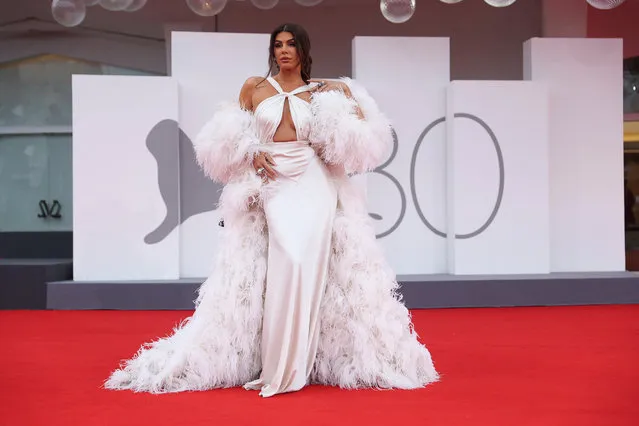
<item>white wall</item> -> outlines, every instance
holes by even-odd
[[[155,244],[146,242],[154,230],[168,218],[175,220],[177,211],[167,211],[167,207],[176,207],[179,203],[178,132],[176,124],[178,117],[178,94],[177,83],[168,77],[82,76],[73,77],[73,213],[74,279],[79,280],[120,280],[179,279],[179,228],[175,228],[166,238]],[[160,138],[152,138],[149,132],[166,120]],[[157,189],[163,182],[165,187],[162,192]]]
[[[455,81],[448,87],[446,133],[448,179],[447,184],[448,218],[449,272],[455,274],[507,274],[550,273],[549,219],[548,120],[548,93],[544,84],[520,81]]]
[[[525,73],[528,80],[545,84],[549,90],[550,212],[551,270],[556,272],[569,271],[604,271],[624,270],[623,182],[623,105],[621,100],[622,62],[623,58],[622,39],[567,39],[534,39],[525,44]]]
[[[267,51],[262,47],[268,44],[268,36],[253,34],[217,34],[197,32],[175,32],[172,38],[173,51],[171,65],[173,72],[172,78],[179,83],[179,126],[186,136],[192,140],[211,117],[220,103],[236,100],[242,85],[247,77],[245,70],[254,68],[267,60]],[[222,187],[206,178],[190,155],[181,155],[180,162],[180,184],[181,188],[180,219],[180,277],[200,277],[208,275],[218,246],[217,233],[220,214],[214,207]],[[239,53],[238,58],[225,67],[220,67],[220,62]],[[182,154],[192,150],[191,146],[183,147]],[[202,200],[208,200],[209,209],[202,205]],[[200,55],[201,51],[209,51],[210,55]]]
[[[446,88],[450,82],[450,41],[445,38],[389,37],[356,37],[353,42],[354,60],[353,76],[365,86],[391,121],[397,136],[397,147],[395,155],[386,161],[387,165],[367,176],[368,211],[382,217],[375,221],[375,230],[390,262],[398,274],[446,273],[447,269],[446,244],[446,158],[444,125],[440,125],[428,133],[424,139],[420,137],[430,124],[446,115]],[[424,219],[445,235],[438,235],[430,230]],[[380,56],[387,60],[379,64]],[[415,158],[415,168],[411,167]]]
[[[487,274],[624,270],[623,236],[621,136],[621,108],[616,89],[620,78],[621,44],[618,40],[536,39],[526,44],[527,74],[533,82],[469,81],[453,83],[447,100],[444,92],[449,85],[448,40],[444,38],[358,37],[354,39],[354,76],[366,86],[393,123],[399,142],[391,161],[367,176],[370,212],[382,215],[377,231],[389,231],[379,241],[397,274],[430,274],[434,273]],[[245,76],[238,71],[256,66],[266,55],[267,35],[244,34],[180,33],[174,35],[173,77],[77,77],[74,92],[74,202],[76,279],[107,279],[166,278],[208,275],[216,247],[216,221],[221,218],[214,210],[220,188],[205,178],[195,161],[190,140],[219,102],[234,98]],[[473,232],[489,212],[500,178],[497,152],[502,153],[505,178],[500,208],[483,233]],[[478,118],[474,123],[442,118],[462,112]],[[166,120],[173,124],[168,131],[147,133]],[[594,94],[601,108],[595,110],[587,100]],[[487,133],[494,133],[500,149],[492,145]],[[475,234],[458,242],[452,234]],[[418,216],[418,205],[431,226]],[[403,221],[393,215],[405,208]],[[378,66],[378,57],[387,58],[385,66]],[[219,66],[236,54],[230,66]],[[422,136],[437,122],[437,130]],[[212,55],[197,55],[207,49]],[[104,203],[119,210],[104,209]],[[402,188],[406,198],[398,200]]]

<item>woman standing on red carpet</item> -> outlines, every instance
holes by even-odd
[[[348,178],[350,174],[368,172],[382,163],[390,151],[392,136],[390,124],[364,89],[348,78],[335,82],[311,81],[310,41],[305,30],[296,24],[281,25],[270,35],[269,78],[250,77],[241,88],[239,102],[222,106],[194,141],[198,163],[209,177],[225,184],[219,207],[225,219],[220,250],[212,275],[201,285],[194,314],[175,329],[173,334],[144,346],[105,382],[107,388],[158,393],[240,386],[258,391],[265,397],[301,389],[310,382],[349,388],[375,387],[413,389],[438,380],[429,351],[419,342],[411,324],[409,312],[401,302],[394,274],[386,263],[369,222],[365,203]]]

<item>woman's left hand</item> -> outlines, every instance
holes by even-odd
[[[337,81],[319,80],[311,80],[311,82],[318,83],[316,87],[314,88],[313,92],[324,92],[334,90],[341,91],[347,95],[350,95],[350,91],[348,87],[345,83]]]

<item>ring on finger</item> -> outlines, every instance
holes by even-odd
[[[258,176],[264,175],[262,174],[266,171],[265,170],[263,167],[259,167],[261,168],[258,168],[256,172]]]

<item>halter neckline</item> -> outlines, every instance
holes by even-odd
[[[285,92],[280,85],[274,78],[269,76],[267,79],[271,85],[275,88],[278,93],[278,94],[285,95],[295,95],[303,92],[309,90],[309,85],[307,84],[300,86],[289,92]]]
[[[284,92],[278,82],[271,77],[267,77],[267,82],[278,92],[262,100],[255,108],[254,113],[255,119],[260,141],[264,143],[271,142],[281,123],[284,113],[284,108],[287,103],[294,129],[298,140],[305,140],[309,137],[312,118],[311,103],[299,96],[300,93],[306,92],[312,89],[312,85],[304,85],[296,88],[290,92]]]

